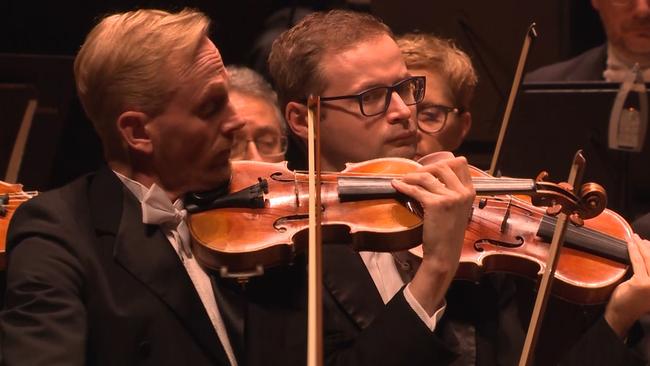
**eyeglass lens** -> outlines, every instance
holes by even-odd
[[[406,105],[412,105],[418,103],[422,98],[424,94],[424,81],[420,78],[410,78],[390,87],[382,87],[374,88],[365,92],[360,95],[362,110],[363,114],[368,115],[374,115],[382,113],[387,110],[390,102],[392,92],[395,91],[400,97]]]
[[[248,139],[243,136],[236,136],[231,147],[231,158],[241,158],[245,157],[249,143],[253,142],[259,154],[263,156],[274,156],[285,155],[287,148],[287,138],[277,133],[272,133],[268,132],[255,136],[252,140]]]
[[[444,126],[450,112],[454,111],[455,109],[442,106],[431,106],[420,110],[417,114],[418,124],[421,129],[426,132],[432,133],[440,131]]]

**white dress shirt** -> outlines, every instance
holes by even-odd
[[[198,294],[232,366],[236,366],[237,362],[223,321],[220,314],[209,276],[192,255],[190,244],[190,236],[185,218],[186,214],[182,200],[178,199],[172,204],[165,191],[154,183],[151,187],[147,188],[142,184],[119,173],[114,172],[123,183],[135,196],[141,203],[143,214],[143,223],[150,224],[158,224],[179,257],[185,268]]]
[[[370,274],[377,289],[385,305],[389,302],[405,284],[397,269],[393,256],[389,253],[370,252],[366,251],[359,253]],[[433,316],[429,316],[426,311],[415,298],[409,290],[410,283],[403,291],[406,300],[414,311],[432,332],[434,330],[439,319],[443,316],[446,304],[434,312]]]
[[[617,54],[615,48],[610,44],[608,44],[607,51],[607,55],[606,68],[603,73],[603,78],[609,82],[623,82],[634,66],[634,62],[629,62],[625,60]],[[650,65],[646,64],[639,64],[641,74],[645,82],[650,82]]]

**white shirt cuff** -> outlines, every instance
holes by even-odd
[[[434,331],[437,324],[443,315],[446,307],[446,300],[443,300],[443,305],[434,312],[433,316],[429,316],[426,311],[415,298],[410,291],[409,287],[410,283],[405,287],[403,293],[405,298],[413,310],[420,318],[431,331]]]

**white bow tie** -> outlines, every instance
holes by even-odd
[[[159,225],[171,231],[179,246],[188,258],[192,256],[190,248],[190,236],[185,219],[187,215],[187,211],[183,207],[183,203],[179,198],[173,205],[164,190],[155,184],[153,184],[143,197],[141,203],[143,219],[143,223],[150,224]]]
[[[604,71],[603,76],[606,81],[611,82],[623,82],[627,78],[630,73],[632,73],[632,69],[626,68],[622,68],[614,66],[610,66]],[[643,78],[646,82],[650,81],[650,69],[642,69],[641,74]]]
[[[607,59],[606,68],[603,73],[604,79],[609,82],[623,82],[632,72],[634,65],[623,61],[622,58],[617,55],[612,46],[609,46]],[[646,64],[640,64],[640,72],[645,82],[650,81],[650,67]]]

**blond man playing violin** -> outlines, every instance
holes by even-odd
[[[140,10],[108,16],[101,20],[88,35],[75,60],[75,76],[79,97],[101,140],[108,166],[21,206],[11,223],[8,236],[7,292],[3,311],[0,315],[0,357],[6,365],[126,365],[140,363],[167,365],[238,365],[237,348],[228,332],[208,274],[198,264],[190,249],[181,196],[190,191],[211,189],[230,179],[229,157],[233,134],[243,126],[228,98],[228,78],[218,50],[208,37],[209,19],[201,13],[186,10],[173,14],[157,10]]]

